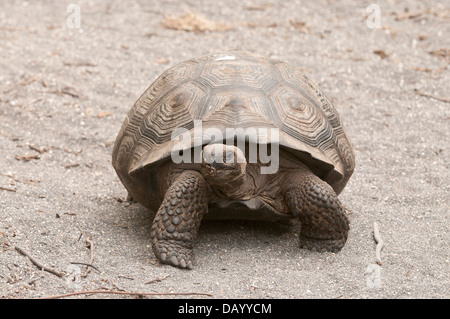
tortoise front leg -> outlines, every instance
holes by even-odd
[[[155,255],[160,262],[183,268],[193,269],[193,244],[203,215],[207,213],[208,205],[208,194],[207,184],[203,176],[198,171],[184,171],[169,188],[161,205],[154,219],[151,232],[152,246]]]
[[[347,239],[349,228],[349,222],[344,209],[331,186],[312,173],[305,167],[294,174],[287,180],[285,188],[285,198],[288,206],[295,216],[299,217],[301,224],[300,243],[300,247],[321,252],[326,251],[337,252],[343,247]]]

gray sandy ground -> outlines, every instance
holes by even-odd
[[[450,26],[449,1],[242,1],[4,1],[0,2],[0,243],[0,298],[33,298],[79,291],[104,289],[160,293],[174,292],[209,293],[215,298],[449,298],[449,238]],[[347,187],[340,197],[350,212],[351,230],[346,246],[338,253],[316,253],[298,249],[298,224],[240,221],[203,223],[195,246],[196,267],[190,272],[157,263],[151,249],[149,232],[153,214],[137,204],[125,202],[126,192],[111,166],[112,145],[127,111],[152,81],[167,68],[183,60],[214,51],[227,49],[243,49],[284,60],[300,68],[326,92],[340,113],[355,149],[357,168]],[[93,245],[94,268],[85,276],[70,275],[76,268],[71,262],[90,262],[91,250],[85,244],[90,237]],[[15,246],[22,248],[45,265],[63,271],[64,277],[41,271],[27,258],[16,251]],[[382,266],[376,266],[373,222],[378,223],[385,246],[381,254]],[[366,7],[377,3],[381,12],[380,28],[368,28]],[[71,28],[72,24],[70,3],[78,5],[81,13],[80,28]],[[95,294],[88,298],[128,298],[133,296]],[[191,19],[206,18],[195,26]],[[87,267],[78,265],[82,275]],[[211,297],[191,295],[184,297],[207,298]]]

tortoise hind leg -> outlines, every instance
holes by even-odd
[[[326,251],[337,252],[343,247],[347,239],[349,227],[349,222],[344,209],[331,186],[312,173],[307,168],[303,168],[291,176],[286,184],[285,191],[285,198],[288,206],[292,211],[295,216],[299,217],[301,224],[300,243],[300,247],[321,252]]]
[[[163,263],[182,268],[187,268],[192,269],[193,265],[193,246],[202,217],[207,212],[208,202],[208,191],[206,182],[204,178],[199,172],[193,171],[184,171],[169,188],[166,193],[163,201],[154,219],[151,232],[152,242],[152,247],[156,257]]]

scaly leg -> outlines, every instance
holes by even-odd
[[[337,252],[343,247],[347,239],[349,228],[349,222],[344,209],[331,186],[315,175],[305,167],[301,169],[291,176],[288,180],[285,187],[285,198],[288,206],[292,211],[295,216],[299,217],[301,224],[300,243],[300,247],[318,251],[328,251]]]
[[[166,193],[165,197],[153,221],[151,233],[153,250],[157,259],[164,263],[183,268],[193,269],[193,246],[202,217],[207,212],[208,206],[208,191],[206,182],[203,176],[197,171],[184,171],[169,188]]]

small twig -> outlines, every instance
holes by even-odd
[[[26,79],[22,81],[17,82],[9,86],[7,89],[3,90],[3,93],[7,93],[9,92],[13,89],[18,86],[25,86],[38,80],[37,78],[33,77]]]
[[[88,263],[78,262],[70,262],[70,264],[76,264],[83,265],[94,268],[96,270],[100,272],[100,271],[97,267],[93,265]]]
[[[164,280],[170,276],[171,275],[168,275],[162,278],[157,278],[144,283],[145,284],[149,284],[163,281]]]
[[[86,238],[86,245],[90,250],[90,259],[89,264],[92,265],[94,261],[94,245],[91,239],[91,236],[90,236]],[[88,267],[82,276],[83,278],[87,277],[88,274],[90,270],[90,268]]]
[[[418,95],[425,97],[426,97],[437,100],[442,102],[449,103],[450,103],[450,99],[446,98],[442,98],[438,97],[428,94],[420,92],[418,89],[414,89],[414,92]]]
[[[51,268],[47,267],[43,265],[38,261],[31,256],[27,252],[20,248],[16,246],[15,249],[20,253],[25,256],[29,258],[31,262],[35,265],[40,269],[46,271],[55,275],[59,277],[62,277],[63,275],[62,273],[55,270]]]
[[[71,212],[65,212],[64,215],[75,216],[76,216],[76,214]],[[80,238],[81,236],[83,234],[80,234]]]
[[[66,170],[67,169],[77,167],[81,165],[79,163],[75,163],[73,164],[69,164],[65,165]]]
[[[30,149],[35,151],[41,154],[45,153],[46,151],[47,153],[47,149],[45,148],[42,149],[32,145],[28,145],[28,146]]]
[[[110,280],[112,286],[118,290],[119,291],[126,291],[126,290],[117,285],[115,282],[112,281],[114,280]]]
[[[16,155],[15,158],[17,160],[21,160],[25,162],[27,162],[33,159],[40,159],[40,156],[39,155],[31,154],[27,154],[22,156]]]
[[[205,293],[188,292],[184,293],[157,293],[135,292],[124,291],[106,290],[92,290],[90,291],[82,291],[63,294],[39,298],[37,299],[55,299],[73,296],[77,295],[96,294],[113,294],[126,295],[149,296],[168,296],[185,295],[183,296],[190,295],[201,295],[206,296],[213,297],[213,295]]]
[[[381,237],[380,234],[379,230],[378,225],[375,221],[374,223],[374,238],[377,244],[376,248],[376,252],[377,264],[381,266],[382,265],[381,260],[381,250],[382,250],[384,246],[384,242]]]
[[[0,190],[2,190],[12,192],[16,192],[16,189],[9,188],[0,186]]]
[[[79,66],[95,67],[99,65],[96,63],[91,62],[87,61],[83,61],[73,62],[65,61],[62,63],[66,66],[74,66],[81,67]]]
[[[78,98],[79,96],[78,92],[76,92],[74,88],[70,87],[65,87],[60,90],[61,95],[62,94],[64,94],[69,95],[75,98]]]

